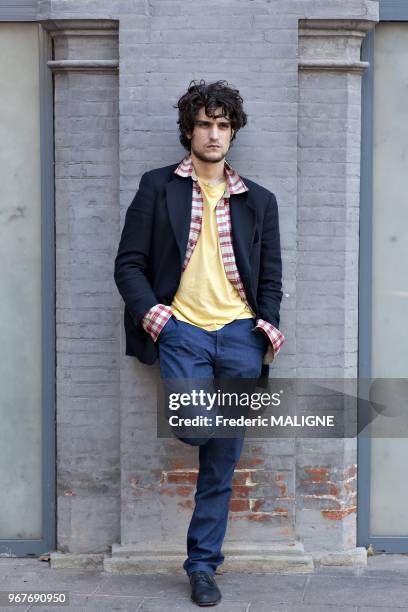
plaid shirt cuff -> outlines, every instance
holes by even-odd
[[[282,346],[285,341],[284,335],[275,327],[271,324],[262,319],[257,319],[255,329],[261,329],[265,333],[269,340],[270,344],[266,353],[264,359],[263,363],[267,364],[273,361],[273,360],[277,355]]]
[[[155,343],[161,331],[172,315],[171,307],[162,304],[158,304],[149,309],[149,310],[144,316],[141,321],[142,326],[145,331],[151,336]]]

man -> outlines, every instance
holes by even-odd
[[[139,189],[128,209],[115,263],[115,281],[125,303],[126,354],[136,356],[142,363],[153,364],[159,356],[162,379],[258,378],[267,375],[268,365],[280,350],[285,336],[278,330],[281,298],[281,257],[277,203],[274,194],[250,180],[240,177],[225,159],[238,130],[247,124],[242,97],[224,81],[209,83],[192,81],[187,91],[178,101],[180,141],[189,154],[179,163],[147,172],[142,176]],[[241,452],[243,438],[219,438],[211,436],[179,439],[199,447],[199,470],[194,510],[187,536],[187,558],[183,566],[190,579],[193,601],[199,605],[215,605],[222,597],[214,578],[215,569],[224,561],[221,549],[226,529],[233,474]]]

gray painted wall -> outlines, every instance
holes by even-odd
[[[195,450],[175,442],[155,439],[155,382],[158,372],[124,356],[121,306],[113,281],[113,261],[125,212],[145,170],[178,161],[184,153],[178,141],[174,104],[192,78],[226,79],[241,90],[249,117],[248,126],[238,135],[229,159],[239,172],[271,189],[277,196],[280,213],[285,296],[282,303],[281,327],[288,339],[273,368],[272,376],[355,375],[357,363],[357,300],[360,91],[361,70],[315,67],[298,74],[298,19],[337,19],[331,32],[342,31],[347,22],[364,35],[364,22],[377,21],[377,1],[271,0],[208,2],[174,0],[135,0],[76,2],[57,0],[41,2],[38,15],[52,29],[59,20],[119,20],[119,79],[116,74],[67,72],[56,75],[57,394],[58,448],[58,547],[68,552],[101,552],[114,541],[134,545],[147,540],[172,544],[183,542],[194,491]],[[343,442],[302,445],[289,441],[247,441],[235,482],[234,504],[227,536],[232,542],[302,539],[310,549],[339,550],[355,546],[355,446]],[[342,47],[327,31],[305,50],[306,62],[317,56],[323,61],[357,62],[360,42],[347,33]],[[115,59],[113,45],[97,46],[94,39],[81,43],[69,33],[59,48],[59,59]]]

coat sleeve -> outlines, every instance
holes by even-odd
[[[280,306],[282,298],[282,268],[279,227],[278,208],[275,195],[272,192],[265,212],[261,242],[260,270],[257,294],[257,300],[259,311],[259,318],[263,319],[278,329],[280,320]]]
[[[149,173],[144,173],[141,179],[138,191],[127,210],[114,267],[114,279],[118,289],[132,318],[136,325],[150,308],[159,302],[153,291],[147,275],[154,217],[155,191]]]

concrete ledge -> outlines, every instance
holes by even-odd
[[[228,544],[223,549],[225,560],[218,573],[233,572],[260,573],[312,573],[314,569],[313,559],[311,555],[304,552],[303,546],[299,543],[274,545],[255,544],[248,546],[240,544]],[[113,545],[111,556],[106,555],[104,559],[104,570],[111,573],[120,574],[164,574],[178,572],[182,572],[182,565],[186,557],[185,549],[172,546],[127,546]]]
[[[363,547],[340,551],[316,551],[305,553],[302,543],[296,542],[291,544],[259,544],[247,545],[230,543],[223,548],[225,560],[217,573],[239,572],[272,574],[285,573],[313,573],[315,566],[348,566],[363,567],[367,565],[367,550]],[[102,554],[82,554],[50,552],[50,567],[55,568],[77,568],[85,570],[103,570],[113,574],[165,574],[183,572],[182,565],[186,556],[185,549],[181,547],[161,545],[143,546],[112,544],[112,555]]]
[[[97,72],[104,71],[116,71],[119,67],[119,60],[51,60],[46,63],[50,69],[54,71],[93,71]]]
[[[318,70],[322,71],[357,72],[361,73],[367,68],[369,67],[369,62],[363,61],[340,61],[336,62],[335,60],[300,60],[298,63],[299,70],[306,71],[316,71]]]
[[[357,547],[357,548],[341,551],[335,551],[333,552],[329,551],[311,552],[315,566],[354,566],[363,567],[367,565],[367,550],[363,547]]]
[[[72,553],[50,552],[50,568],[76,568],[86,570],[103,570],[103,564],[104,554],[78,554]]]

